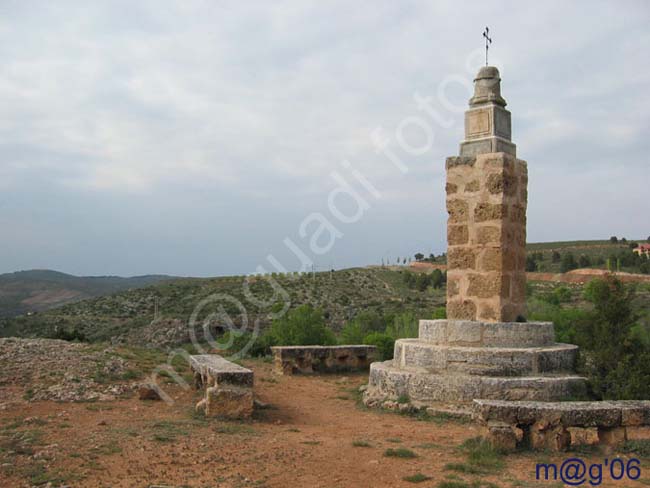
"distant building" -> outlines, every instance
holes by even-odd
[[[650,244],[641,244],[632,250],[634,252],[640,255],[644,255],[650,257]]]

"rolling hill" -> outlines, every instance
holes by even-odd
[[[19,315],[43,311],[69,303],[134,288],[138,288],[173,278],[169,276],[159,275],[150,275],[126,278],[114,276],[79,277],[51,270],[29,270],[0,275],[0,317],[11,317]]]

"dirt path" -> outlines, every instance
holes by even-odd
[[[4,409],[0,411],[0,429],[5,443],[0,446],[0,487],[32,486],[53,479],[53,486],[90,487],[146,487],[153,485],[200,487],[386,487],[418,486],[435,487],[442,481],[468,482],[454,486],[497,486],[502,487],[563,486],[549,482],[532,484],[535,462],[564,459],[568,456],[515,455],[507,457],[505,470],[496,475],[486,476],[444,469],[448,463],[462,463],[466,457],[456,449],[464,440],[479,435],[478,426],[450,421],[426,422],[395,414],[360,409],[356,404],[353,391],[366,381],[366,375],[301,377],[275,377],[267,363],[251,362],[256,375],[256,391],[260,399],[274,408],[262,411],[251,423],[224,422],[202,419],[191,413],[198,394],[169,387],[176,402],[171,407],[161,402],[144,402],[134,399],[97,403],[24,402],[20,387],[0,388]],[[412,459],[391,458],[383,455],[388,448],[408,448],[418,455]],[[419,473],[432,478],[417,485],[402,479]],[[647,484],[615,483],[600,486],[647,486]],[[471,485],[479,481],[490,481],[493,485]],[[14,443],[7,447],[7,438]]]

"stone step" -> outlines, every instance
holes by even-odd
[[[525,400],[552,401],[585,396],[586,390],[586,378],[570,374],[553,374],[509,377],[497,376],[482,376],[463,374],[435,374],[421,368],[399,368],[394,361],[375,362],[370,367],[369,383],[364,395],[365,402],[379,402],[388,399],[394,400],[406,396],[411,403],[454,402],[470,402],[474,399]]]
[[[434,373],[458,373],[483,376],[517,376],[536,375],[548,373],[573,372],[575,368],[575,363],[578,346],[557,343],[542,347],[517,348],[497,347],[476,347],[437,345],[417,339],[401,339],[395,342],[394,358],[398,366],[404,368],[415,367]]]
[[[549,322],[503,322],[493,323],[469,321],[440,319],[442,320],[419,320],[419,338],[423,341],[440,345],[470,346],[479,347],[519,347],[523,348],[548,346],[554,343],[554,325]]]

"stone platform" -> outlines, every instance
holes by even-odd
[[[419,326],[419,339],[402,339],[395,342],[394,360],[374,363],[370,367],[369,383],[364,393],[364,402],[369,406],[381,406],[385,401],[406,400],[416,408],[439,406],[443,404],[468,404],[475,399],[524,400],[550,401],[584,396],[585,390],[585,378],[573,374],[578,347],[553,342],[553,323],[527,322],[490,323],[454,320],[421,320]]]

